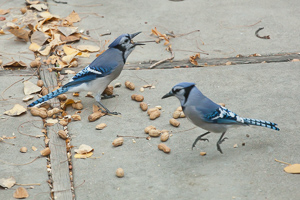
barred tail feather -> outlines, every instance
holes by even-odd
[[[60,88],[44,96],[28,105],[28,107],[31,107],[38,106],[47,101],[55,97],[68,91],[68,88],[64,87]]]
[[[245,124],[252,125],[260,126],[269,128],[275,130],[279,131],[280,129],[276,127],[277,125],[278,124],[267,121],[256,119],[247,118],[243,118]]]

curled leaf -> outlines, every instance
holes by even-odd
[[[79,149],[75,149],[74,151],[79,154],[85,154],[90,152],[94,150],[93,148],[88,145],[83,144],[79,146]]]
[[[15,178],[14,177],[10,177],[8,178],[1,178],[0,181],[0,186],[6,188],[11,188],[16,182]]]
[[[78,14],[74,11],[65,19],[68,21],[72,23],[77,22],[79,22],[81,20]]]
[[[16,28],[13,28],[9,29],[9,31],[10,32],[16,36],[17,37],[21,39],[24,39],[27,43],[29,40],[29,35],[30,31],[23,29]]]
[[[3,68],[6,69],[13,70],[26,69],[27,67],[27,66],[24,62],[20,61],[13,61],[8,63],[7,63],[3,65]]]
[[[198,58],[200,58],[200,53],[198,53],[192,56],[190,56],[189,61],[194,65],[198,66],[198,62],[195,60]]]
[[[95,52],[100,51],[100,47],[92,45],[78,45],[77,48],[78,50],[83,51]]]
[[[41,87],[40,87],[33,83],[29,81],[24,81],[24,94],[27,95],[28,95],[39,92],[40,90],[41,92]]]
[[[20,104],[16,104],[12,109],[4,112],[4,114],[11,116],[17,116],[21,115],[21,114],[26,112],[28,110],[21,105]]]

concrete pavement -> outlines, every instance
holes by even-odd
[[[285,173],[283,169],[285,165],[275,162],[275,158],[291,163],[299,163],[297,147],[297,118],[299,111],[299,62],[285,62],[182,69],[124,70],[119,78],[112,83],[121,82],[123,86],[114,90],[120,97],[102,101],[112,111],[122,112],[122,116],[105,116],[95,122],[88,122],[87,118],[95,101],[80,94],[84,109],[81,114],[82,120],[70,123],[68,127],[71,137],[71,143],[76,148],[83,143],[95,148],[93,158],[85,159],[73,159],[73,170],[76,199],[284,199],[298,199],[300,195],[298,188],[298,176]],[[234,57],[238,54],[246,56],[255,53],[266,55],[292,53],[299,52],[299,14],[296,2],[268,1],[235,2],[211,1],[138,1],[82,1],[76,0],[63,4],[49,3],[50,12],[65,17],[74,10],[82,17],[81,22],[75,24],[79,29],[90,30],[90,34],[94,39],[99,39],[97,35],[109,32],[113,34],[99,38],[111,40],[125,32],[144,31],[135,39],[140,41],[153,39],[149,34],[154,26],[163,33],[173,31],[177,35],[200,29],[197,33],[171,39],[176,61],[185,63],[189,56],[203,50],[210,55],[201,54],[201,58],[217,58]],[[179,128],[171,127],[168,122],[179,103],[176,98],[160,99],[175,84],[184,81],[194,81],[202,92],[216,102],[223,102],[231,110],[244,117],[253,117],[278,123],[280,132],[260,127],[248,127],[229,130],[227,134],[228,139],[222,145],[224,154],[220,154],[216,149],[217,134],[208,135],[210,142],[199,142],[192,152],[191,146],[195,138],[204,131],[199,128],[188,130],[194,127],[187,119],[178,119],[181,123]],[[10,136],[15,132],[16,140],[5,140],[16,145],[0,143],[1,160],[17,164],[29,162],[37,156],[44,145],[43,139],[32,138],[18,133],[17,126],[25,121],[38,119],[28,113],[20,117],[1,116],[1,127],[4,127],[2,135]],[[48,199],[50,191],[47,183],[46,158],[41,158],[31,164],[22,166],[13,166],[1,163],[0,178],[14,176],[18,183],[42,183],[29,191],[30,199]],[[1,58],[5,63],[11,61],[10,57],[28,63],[35,57],[28,49],[29,44],[10,39],[11,35],[3,35],[0,42]],[[123,145],[115,148],[111,144],[117,135],[134,136],[140,137],[147,136],[143,130],[147,125],[154,125],[160,129],[170,129],[173,135],[166,143],[171,149],[171,154],[166,154],[158,150],[159,138],[154,138],[150,140],[126,138]],[[170,57],[163,44],[149,43],[142,48],[137,48],[129,57],[127,67],[140,67],[139,63],[145,63]],[[139,103],[132,101],[130,97],[133,93],[142,94],[150,107],[161,105],[163,109],[161,117],[153,121],[139,108]],[[1,113],[10,108],[16,103],[22,104],[23,92],[21,83],[17,83],[5,92],[6,101],[1,101]],[[30,74],[32,70],[25,70],[8,75],[0,70],[1,85],[0,92],[19,79],[19,74]],[[72,70],[78,71],[95,58],[94,53],[88,58],[79,59],[79,67]],[[25,6],[16,0],[2,4],[1,9]],[[265,27],[260,35],[270,35],[271,40],[265,40],[255,37],[254,32],[260,27]],[[13,190],[4,190],[0,189],[0,199],[12,199]],[[41,130],[31,125],[24,128],[24,132],[39,135]],[[123,85],[126,80],[132,81],[136,86],[136,91],[127,90]],[[117,178],[114,173],[118,167],[124,168],[125,174],[124,178]],[[142,93],[138,89],[145,84],[153,84],[156,89],[147,89]],[[95,126],[100,123],[107,123],[105,130],[95,130]],[[18,149],[24,145],[30,150],[25,154],[21,154]],[[95,44],[95,42],[83,40],[79,44]],[[19,10],[15,9],[10,17],[17,17]],[[203,157],[199,155],[200,150],[208,154]],[[76,111],[68,108],[69,115]],[[38,151],[32,151],[31,146],[37,147]],[[41,127],[41,123],[37,122],[36,126]],[[233,148],[234,144],[238,144],[238,148]]]
[[[293,163],[298,163],[298,154],[296,149],[297,133],[297,107],[299,96],[298,76],[299,72],[298,63],[286,63],[284,64],[267,64],[239,66],[215,67],[211,68],[135,71],[123,71],[121,77],[114,81],[123,83],[127,80],[132,81],[138,87],[134,92],[122,87],[114,91],[121,96],[103,102],[109,108],[122,113],[122,117],[106,116],[95,122],[89,123],[86,118],[91,112],[92,99],[83,97],[83,104],[86,109],[82,114],[82,122],[70,123],[69,129],[72,134],[72,144],[78,146],[83,143],[95,147],[94,156],[101,158],[80,160],[73,159],[75,186],[86,182],[75,190],[77,199],[199,199],[281,199],[285,198],[296,199],[300,194],[297,189],[297,175],[288,174],[283,171],[284,165],[274,161],[275,158]],[[280,132],[260,127],[243,127],[229,130],[227,134],[228,140],[222,144],[224,154],[220,154],[216,149],[216,143],[220,135],[212,134],[208,136],[210,142],[199,142],[192,152],[191,146],[195,138],[205,131],[199,128],[188,130],[194,127],[187,119],[179,119],[181,125],[177,128],[172,127],[169,122],[173,112],[180,104],[176,98],[161,100],[162,96],[170,90],[173,85],[182,81],[193,81],[209,97],[216,101],[225,103],[227,107],[241,116],[269,120],[279,124]],[[147,125],[153,125],[161,129],[167,129],[173,131],[173,135],[165,144],[171,148],[171,153],[168,155],[158,150],[157,146],[160,142],[159,138],[153,138],[149,141],[142,139],[134,139],[137,143],[133,143],[132,138],[125,138],[123,146],[113,147],[111,143],[117,135],[134,136],[147,136],[143,130]],[[144,101],[152,106],[162,105],[162,116],[153,121],[139,107],[139,103],[131,100],[130,96],[135,93],[141,94],[145,97]],[[142,93],[138,91],[139,87],[148,83],[153,83],[157,88],[149,90],[147,89]],[[125,178],[117,178],[114,173],[119,166],[125,170]],[[95,126],[100,123],[106,123],[108,127],[103,130],[95,130]],[[200,150],[208,153],[205,157],[199,155]],[[238,144],[238,148],[233,148],[234,144]],[[249,139],[246,134],[250,135]]]

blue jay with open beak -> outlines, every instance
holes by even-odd
[[[116,115],[120,113],[116,112],[112,112],[107,109],[101,102],[101,94],[110,83],[119,76],[122,70],[127,58],[137,45],[143,45],[145,44],[133,42],[132,39],[136,36],[142,32],[138,32],[133,34],[122,34],[117,38],[109,45],[107,50],[95,59],[94,61],[79,72],[72,78],[69,81],[69,82],[60,88],[50,93],[31,103],[28,107],[38,106],[39,105],[59,95],[67,92],[71,92],[90,91],[96,94],[94,98],[100,105],[104,109],[106,113]],[[105,98],[114,97],[113,95]]]

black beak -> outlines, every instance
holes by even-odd
[[[162,98],[162,99],[167,98],[175,95],[174,94],[171,90],[169,93],[165,94]]]
[[[142,32],[136,32],[138,33],[131,34],[130,37],[132,39],[136,36]],[[145,44],[137,42],[132,43],[135,45],[133,46],[141,45],[145,45]]]

